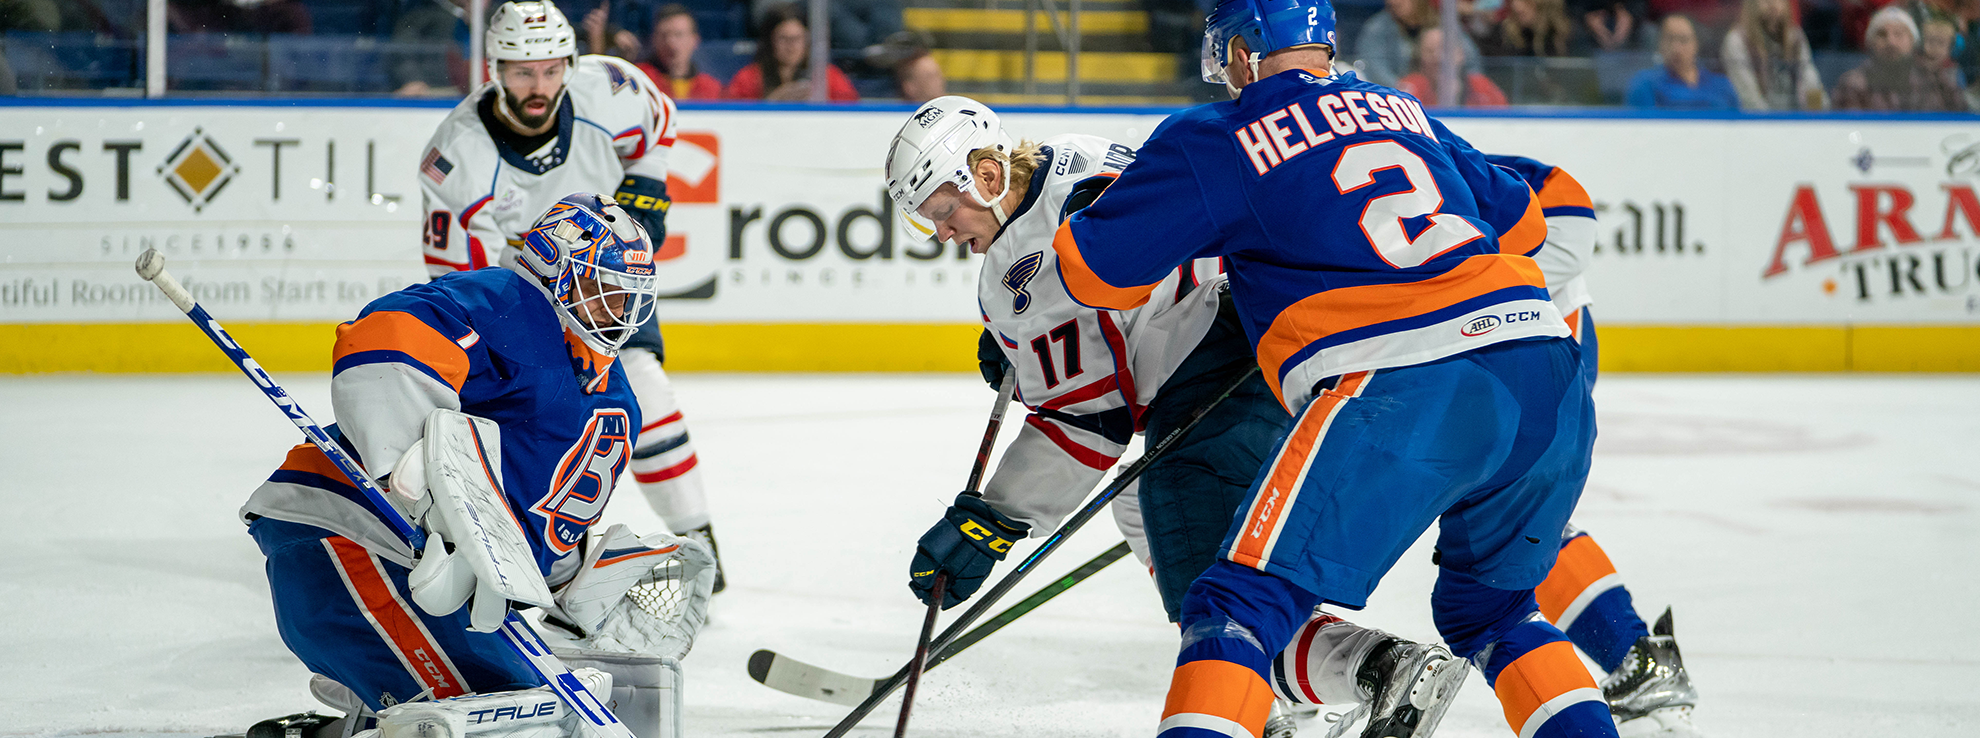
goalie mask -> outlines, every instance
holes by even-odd
[[[885,165],[888,195],[907,220],[921,232],[934,233],[933,225],[917,213],[920,207],[944,182],[954,184],[964,195],[983,207],[989,208],[1000,224],[1007,219],[1000,202],[1010,188],[1009,154],[1014,149],[995,112],[974,100],[957,96],[941,96],[922,105],[893,138]],[[988,199],[981,195],[973,182],[968,159],[972,152],[989,147],[1003,155],[1003,187]]]
[[[653,313],[657,291],[652,244],[646,233],[631,216],[609,197],[579,192],[563,198],[541,217],[525,236],[519,261],[524,268],[541,280],[552,300],[562,307],[559,317],[593,349],[613,356]]]
[[[1206,19],[1201,59],[1202,79],[1206,82],[1223,84],[1235,94],[1228,75],[1231,41],[1241,37],[1251,52],[1252,79],[1256,79],[1258,62],[1273,52],[1297,46],[1320,45],[1337,48],[1335,38],[1335,12],[1328,0],[1222,0]]]

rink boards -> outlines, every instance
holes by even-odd
[[[1664,117],[1548,111],[1546,115],[1450,115],[1445,122],[1483,151],[1523,154],[1567,168],[1593,196],[1602,235],[1589,272],[1606,369],[1630,371],[1980,371],[1980,130],[1963,118]],[[327,370],[334,327],[381,293],[421,279],[419,176],[424,142],[447,106],[396,102],[13,100],[0,104],[0,371],[225,371],[226,365],[194,328],[130,270],[137,252],[159,247],[188,288],[272,370]],[[892,216],[881,186],[885,146],[909,108],[684,106],[669,186],[675,199],[661,268],[670,369],[737,371],[942,371],[974,368],[978,260],[910,232]],[[1004,124],[1016,139],[1085,132],[1139,144],[1165,111],[1009,109]]]

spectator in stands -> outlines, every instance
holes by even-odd
[[[903,101],[917,105],[947,94],[945,77],[939,64],[928,50],[922,49],[895,64],[894,73],[899,93]]]
[[[1918,25],[1903,9],[1893,6],[1878,11],[1869,21],[1865,39],[1871,57],[1861,65],[1840,75],[1834,94],[1836,109],[1843,110],[1920,111],[1953,111],[1966,109],[1952,69],[1930,70],[1917,54]]]
[[[1954,44],[1958,37],[1957,29],[1953,24],[1943,19],[1934,17],[1921,24],[1921,41],[1919,54],[1921,62],[1928,70],[1936,74],[1942,71],[1950,71],[1954,77],[1956,86],[1963,89],[1967,86],[1964,76],[1952,56]]]
[[[722,98],[722,86],[713,76],[699,70],[693,58],[701,42],[697,23],[690,9],[680,4],[669,4],[659,9],[650,42],[651,61],[637,64],[675,100]]]
[[[1368,19],[1362,26],[1350,51],[1358,60],[1359,76],[1369,81],[1393,87],[1409,69],[1420,35],[1424,29],[1436,25],[1436,11],[1429,0],[1386,0],[1384,9]],[[1476,46],[1468,34],[1459,34],[1467,61],[1467,73],[1481,70]]]
[[[469,30],[466,21],[467,0],[420,0],[417,4],[406,9],[395,24],[391,39],[398,47],[389,56],[389,70],[395,94],[409,96],[434,95],[452,97],[463,95],[469,79],[466,57]]]
[[[739,70],[729,83],[724,96],[733,99],[757,99],[775,101],[803,101],[809,98],[812,72],[809,68],[810,34],[803,10],[795,4],[784,4],[771,9],[764,17],[759,30],[758,47],[753,61]],[[827,64],[825,70],[828,87],[828,99],[834,102],[851,102],[860,99],[851,82],[836,66]]]
[[[1648,0],[1649,17],[1659,23],[1671,14],[1684,14],[1691,22],[1695,32],[1711,29],[1714,34],[1731,26],[1739,14],[1740,0]],[[1870,0],[1874,2],[1888,2],[1892,0]],[[1717,35],[1712,35],[1712,39],[1717,40]]]
[[[296,0],[172,0],[167,7],[168,30],[173,33],[204,33],[311,34],[313,25],[309,10]]]
[[[1744,0],[1739,22],[1727,32],[1721,47],[1721,61],[1739,97],[1740,107],[1747,111],[1786,110],[1824,110],[1828,103],[1819,73],[1814,65],[1809,41],[1801,28],[1793,20],[1789,0]]]
[[[861,49],[884,42],[889,37],[903,30],[903,3],[899,0],[829,0],[831,47],[835,49]],[[750,0],[751,14],[760,36],[770,10],[791,0]]]
[[[1445,35],[1441,29],[1433,26],[1422,30],[1418,36],[1415,70],[1397,82],[1395,88],[1415,97],[1427,105],[1434,106],[1505,107],[1508,103],[1505,94],[1492,80],[1480,72],[1465,71],[1464,45],[1457,46],[1459,56],[1456,63],[1460,70],[1459,99],[1446,103],[1439,97],[1436,80],[1441,73],[1441,61]]]
[[[1596,46],[1603,50],[1620,50],[1630,45],[1639,24],[1645,17],[1645,6],[1643,0],[1575,0],[1568,5],[1570,19],[1578,18],[1589,33]]]
[[[1505,15],[1498,28],[1486,38],[1482,48],[1485,54],[1495,56],[1559,57],[1568,55],[1574,25],[1567,16],[1563,0],[1508,0]]]
[[[583,15],[578,27],[583,31],[584,53],[611,55],[637,62],[643,50],[638,36],[619,23],[621,17],[615,17],[611,0],[602,0],[597,7],[592,8]],[[643,14],[634,13],[635,18]]]
[[[1649,108],[1681,108],[1723,110],[1737,110],[1739,106],[1738,94],[1728,79],[1699,66],[1696,28],[1687,15],[1674,13],[1665,17],[1660,27],[1659,49],[1662,65],[1640,72],[1632,81],[1626,100],[1630,106]]]

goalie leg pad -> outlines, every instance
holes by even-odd
[[[682,738],[682,727],[684,674],[678,661],[671,658],[607,652],[587,649],[553,648],[553,652],[573,669],[595,669],[612,675],[612,686],[607,707],[639,738]]]
[[[278,629],[285,644],[312,671],[346,686],[371,711],[415,699],[424,694],[444,698],[479,691],[524,689],[542,684],[498,635],[469,632],[466,610],[439,617],[428,615],[411,603],[408,569],[367,551],[363,546],[321,528],[260,517],[248,529],[267,558],[266,566]],[[334,706],[341,710],[349,700],[340,699]]]
[[[587,734],[579,723],[582,718],[572,711],[547,686],[532,689],[509,691],[398,705],[381,711],[378,720],[379,738],[584,738]],[[611,675],[595,669],[577,669],[572,672],[591,691],[601,694],[611,691],[613,681]]]

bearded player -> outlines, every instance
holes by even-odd
[[[471,93],[441,124],[424,151],[419,179],[425,208],[425,260],[431,277],[513,261],[533,220],[570,191],[614,192],[617,203],[646,229],[657,249],[665,243],[665,216],[670,204],[665,187],[668,155],[675,140],[675,105],[645,74],[625,60],[599,55],[577,56],[574,29],[555,5],[545,2],[506,2],[495,11],[484,38],[490,82]],[[648,320],[619,354],[646,421],[632,463],[633,474],[650,504],[674,532],[716,547],[697,459],[663,363],[664,348],[656,322]],[[726,586],[718,573],[716,591]]]

